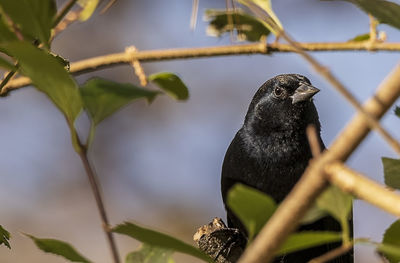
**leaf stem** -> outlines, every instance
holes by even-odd
[[[77,1],[78,0],[69,0],[66,5],[62,8],[60,12],[59,12],[54,20],[53,24],[53,28],[57,26],[63,18],[70,10]]]
[[[0,97],[3,93],[3,88],[12,78],[16,73],[18,70],[19,65],[17,63],[16,65],[16,69],[8,72],[6,76],[0,84]]]
[[[90,163],[88,157],[88,149],[87,145],[83,145],[79,139],[76,130],[72,127],[70,122],[68,122],[71,130],[71,135],[73,140],[73,144],[76,151],[81,159],[83,165],[91,187],[93,195],[94,195],[98,210],[99,211],[103,229],[106,235],[109,244],[113,259],[113,263],[120,263],[119,255],[117,249],[117,248],[109,222],[104,203],[101,192],[100,185],[97,178],[94,168]]]

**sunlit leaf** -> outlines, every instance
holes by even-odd
[[[387,259],[392,263],[396,263],[400,262],[400,220],[397,220],[385,231],[383,239],[382,244],[377,247],[378,251],[379,251],[384,254]]]
[[[274,23],[279,29],[283,29],[283,26],[274,12],[271,5],[271,1],[269,0],[238,0],[238,2],[250,8],[255,5],[256,6],[265,12],[266,16],[267,16],[274,21]],[[265,21],[261,21],[273,34],[277,35],[279,32],[276,31],[274,27],[273,27]]]
[[[324,210],[334,217],[334,218],[340,222],[348,221],[352,207],[352,196],[345,193],[335,186],[331,186],[323,193],[321,195],[316,201],[317,205],[320,209]]]
[[[174,98],[178,100],[184,100],[188,99],[189,95],[189,92],[186,86],[179,77],[175,74],[168,72],[163,72],[159,73],[153,74],[148,77],[148,79],[158,85],[160,89],[164,91],[169,95]]]
[[[210,21],[207,30],[207,34],[219,37],[225,33],[230,32],[236,29],[238,34],[239,40],[255,41],[259,41],[263,36],[267,36],[270,32],[268,28],[261,22],[256,18],[245,13],[239,10],[235,12],[223,10],[208,9],[205,13],[205,20]]]
[[[9,242],[10,238],[10,233],[0,225],[0,245],[4,244],[4,245],[10,249],[11,249],[11,247]]]
[[[139,250],[129,253],[126,258],[125,263],[174,263],[174,260],[172,258],[173,250],[165,249],[148,245],[143,243]]]
[[[287,254],[288,253],[313,247],[329,243],[337,242],[342,240],[342,233],[338,232],[320,231],[303,231],[305,232],[300,232],[290,235],[284,243],[280,248],[277,253],[277,255]]]
[[[352,3],[357,6],[361,9],[366,13],[370,14],[373,16],[381,23],[387,24],[400,29],[400,5],[393,2],[382,0],[340,0],[345,1]],[[326,1],[334,1],[332,0],[323,0]]]
[[[265,194],[253,188],[246,186],[242,184],[235,184],[232,188],[228,193],[227,198],[227,204],[228,206],[240,220],[246,228],[250,240],[258,233],[274,212],[276,209],[276,204],[272,198]]]
[[[32,239],[38,248],[45,252],[50,253],[61,256],[72,262],[75,262],[90,263],[90,261],[77,252],[71,245],[65,242],[53,239],[45,239],[37,238],[31,235],[26,234],[26,237],[27,236]]]
[[[70,123],[74,123],[73,122],[79,113],[82,107],[82,103],[78,88],[74,80],[56,58],[48,53],[26,42],[14,42],[2,45],[10,54],[18,60],[22,74],[30,78],[35,87],[46,94],[64,114]]]
[[[304,224],[309,224],[318,220],[327,215],[327,212],[323,210],[320,208],[315,204],[307,211],[306,215],[302,218],[301,223]]]
[[[129,222],[125,222],[125,223],[118,225],[111,230],[117,233],[126,235],[138,240],[149,245],[154,246],[187,254],[201,259],[209,262],[213,262],[209,257],[197,248],[185,243],[184,242],[166,234],[155,231],[150,229],[144,228]]]
[[[161,92],[141,88],[127,83],[119,83],[99,78],[95,78],[86,82],[80,89],[85,107],[88,111],[95,125],[99,123],[122,107],[136,99],[145,98],[150,102],[154,100],[155,96]]]
[[[56,4],[54,0],[6,0],[1,0],[0,5],[3,10],[16,26],[26,39],[24,40],[33,40],[37,39],[46,46],[48,47],[48,41],[50,37],[50,32],[53,25],[53,21],[56,14]]]
[[[89,19],[92,15],[94,12],[99,2],[99,0],[78,0],[78,4],[82,6],[83,10],[80,13],[79,18],[81,21],[85,21]]]
[[[349,40],[350,41],[355,42],[359,42],[366,41],[370,39],[370,35],[369,33],[365,33],[365,34],[358,35],[355,37]]]
[[[385,184],[393,188],[400,189],[400,159],[395,159],[383,157],[382,160],[383,165],[384,169],[384,174]]]

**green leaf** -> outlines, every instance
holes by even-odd
[[[18,60],[22,74],[30,78],[36,88],[45,93],[63,113],[66,117],[69,123],[72,124],[82,108],[82,103],[78,88],[74,80],[56,58],[48,53],[26,42],[13,42],[2,45],[10,54]]]
[[[127,83],[119,83],[99,78],[95,78],[86,82],[80,89],[85,107],[96,125],[122,107],[135,99],[145,98],[150,102],[154,100],[154,98],[161,92],[141,88]]]
[[[205,19],[210,22],[210,23],[207,29],[207,34],[213,36],[219,37],[225,33],[233,31],[233,29],[237,29],[239,40],[245,40],[254,42],[256,41],[260,41],[261,38],[269,35],[270,31],[263,23],[256,18],[245,13],[239,10],[235,12],[223,10],[208,9],[205,13]]]
[[[173,250],[165,249],[157,247],[152,246],[147,244],[142,244],[141,248],[137,251],[132,252],[128,254],[126,258],[125,263],[174,263],[174,260],[172,258]]]
[[[168,72],[163,72],[159,73],[153,74],[148,77],[149,80],[155,83],[170,96],[178,100],[184,100],[188,99],[189,95],[189,92],[186,86],[178,76],[172,73]]]
[[[271,2],[270,0],[238,0],[238,2],[250,8],[250,7],[254,7],[254,5],[261,9],[261,11],[265,12],[266,16],[267,16],[272,20],[274,21],[276,25],[279,29],[283,29],[283,27],[281,23],[276,15],[272,9]],[[278,35],[279,32],[278,32],[265,21],[264,20],[260,20],[273,34]]]
[[[0,245],[3,244],[10,249],[11,249],[10,242],[9,244],[10,237],[10,233],[0,225]]]
[[[72,262],[75,262],[90,263],[90,261],[81,255],[69,244],[65,242],[53,239],[45,239],[37,238],[31,235],[27,234],[24,234],[28,237],[32,239],[38,248],[45,252],[50,253],[61,256],[67,259]]]
[[[396,106],[395,110],[395,114],[400,118],[400,107],[398,107]]]
[[[246,228],[250,240],[257,234],[272,215],[275,211],[277,206],[275,202],[272,198],[265,194],[253,188],[246,186],[242,184],[235,184],[232,188],[228,193],[227,198],[227,205],[235,214],[240,220]]]
[[[10,27],[6,21],[4,17],[5,16],[1,14],[1,10],[0,12],[0,43],[9,41],[13,41],[17,40],[17,38],[15,34],[11,31]],[[0,5],[1,7],[1,2]]]
[[[288,238],[280,248],[277,253],[277,255],[287,254],[292,252],[309,248],[325,244],[330,243],[341,241],[342,237],[342,233],[338,232],[320,231],[304,231],[302,232],[294,233],[288,237]]]
[[[4,11],[11,19],[26,39],[24,40],[33,40],[38,39],[48,48],[48,41],[50,37],[53,20],[56,14],[56,4],[54,0],[17,0],[19,1],[11,0],[1,0],[0,5]]]
[[[16,70],[16,67],[9,62],[5,59],[1,57],[0,58],[0,67],[7,70],[12,71],[12,70]]]
[[[318,198],[316,202],[318,207],[323,210],[327,212],[335,218],[340,222],[347,221],[349,218],[352,207],[352,196],[345,193],[335,186],[331,186]]]
[[[301,223],[304,224],[309,224],[316,221],[321,218],[327,215],[326,211],[320,209],[315,203],[307,212],[305,216],[302,218]]]
[[[396,263],[400,262],[400,220],[397,220],[385,231],[383,239],[382,244],[377,247],[378,251],[382,252],[388,260],[392,263]]]
[[[99,0],[78,0],[78,4],[84,9],[80,12],[79,18],[81,21],[85,21],[89,19],[91,17],[95,10],[99,2]]]
[[[368,33],[364,33],[366,34],[362,34],[358,35],[355,37],[349,40],[349,41],[354,42],[359,42],[366,41],[370,39],[370,34]]]
[[[357,6],[361,9],[366,13],[370,14],[373,16],[381,23],[387,24],[400,29],[400,6],[393,2],[382,0],[343,0],[351,3]],[[333,1],[329,0],[327,1]]]
[[[208,256],[198,249],[191,245],[187,244],[182,241],[168,235],[150,229],[144,228],[129,222],[125,222],[125,223],[118,225],[112,229],[112,231],[121,234],[127,235],[144,243],[154,246],[183,253],[188,254],[208,262],[214,262]]]
[[[385,184],[393,188],[400,189],[400,160],[398,159],[392,159],[390,158],[382,157],[382,161],[384,169],[384,174]]]

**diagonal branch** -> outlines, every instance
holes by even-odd
[[[361,113],[357,113],[350,123],[346,126],[333,143],[328,151],[324,151],[316,161],[312,161],[299,181],[291,192],[278,208],[256,238],[245,251],[238,263],[244,263],[269,262],[273,257],[274,253],[284,241],[287,237],[298,225],[301,219],[318,196],[328,186],[328,182],[324,174],[324,168],[331,163],[335,161],[345,161],[357,147],[370,131],[369,125]],[[376,93],[364,106],[364,110],[377,119],[381,118],[400,95],[400,65],[398,65],[382,84],[381,84]]]
[[[344,191],[353,195],[381,209],[398,217],[400,217],[400,195],[373,181],[367,178],[363,175],[352,170],[339,162],[335,162],[325,167],[326,176],[329,181]]]

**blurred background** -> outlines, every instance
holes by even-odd
[[[144,100],[135,102],[99,124],[90,156],[101,182],[106,205],[112,225],[128,220],[172,234],[192,244],[192,236],[198,227],[209,222],[214,217],[225,217],[219,188],[221,167],[225,152],[232,138],[241,125],[252,96],[262,83],[275,75],[283,73],[299,73],[307,76],[320,91],[315,100],[322,125],[322,137],[328,146],[354,113],[354,109],[296,54],[275,53],[270,56],[260,55],[207,58],[146,63],[142,65],[147,74],[165,71],[177,72],[190,89],[190,100],[181,103],[164,96],[158,98],[149,107]],[[43,94],[30,87],[15,91],[0,101],[0,223],[12,233],[11,250],[0,246],[0,263],[35,262],[65,262],[62,258],[41,252],[22,232],[45,238],[57,238],[71,243],[84,255],[95,262],[105,263],[111,260],[94,200],[82,164],[71,146],[68,128],[62,115]],[[189,29],[192,1],[162,0],[137,1],[120,0],[103,15],[96,14],[87,22],[74,24],[54,40],[53,48],[55,52],[72,61],[123,51],[126,46],[134,45],[140,50],[214,46],[230,44],[229,36],[216,38],[205,35],[207,24],[201,18],[207,8],[225,8],[225,1],[200,0],[199,15],[195,32]],[[280,0],[271,3],[287,31],[298,41],[345,41],[368,31],[368,17],[354,6],[344,2],[322,2],[315,0]],[[399,60],[398,53],[378,52],[323,52],[312,54],[331,70],[362,101],[367,99]],[[379,182],[383,182],[381,156],[397,158],[395,154],[377,134],[373,133],[362,144],[348,162],[350,166]],[[355,237],[368,237],[380,242],[383,231],[396,219],[362,201],[354,201]],[[79,83],[95,75],[121,82],[139,83],[130,66],[119,66],[76,77]],[[380,262],[372,248],[357,246],[356,251],[356,262]],[[400,122],[391,109],[383,119],[383,125],[399,138]],[[117,236],[118,247],[123,256],[137,247],[139,243],[122,236]],[[378,29],[387,32],[388,41],[400,41],[399,31],[381,24]],[[85,134],[87,130],[87,118],[83,115],[78,122],[80,133]],[[177,262],[200,262],[190,257],[176,255]]]

